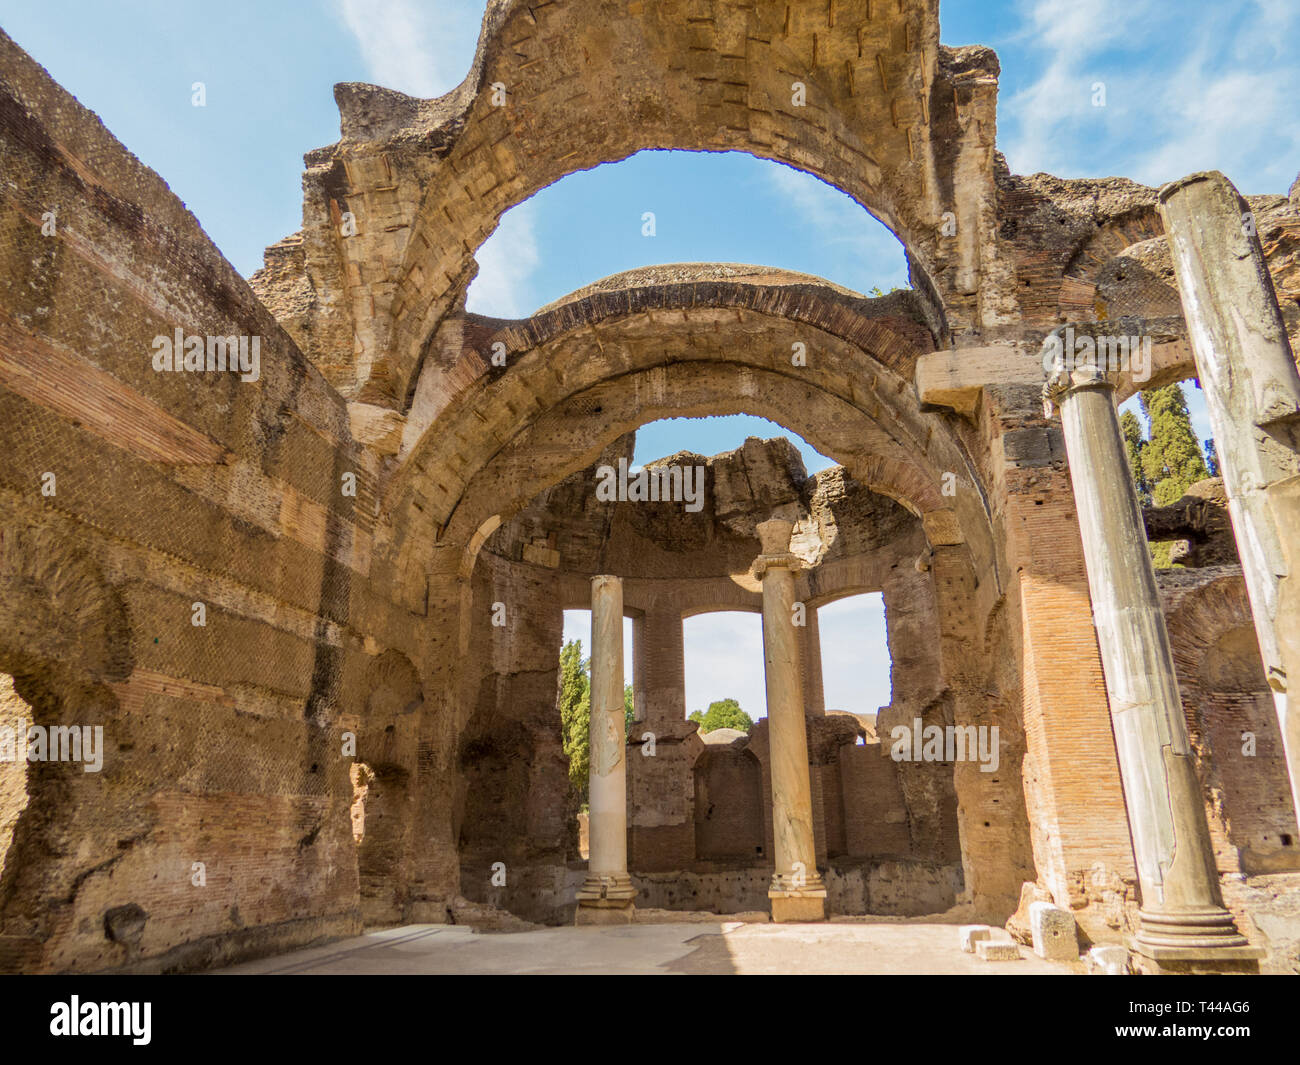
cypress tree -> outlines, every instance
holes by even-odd
[[[1141,462],[1145,479],[1150,488],[1152,502],[1158,506],[1165,506],[1177,501],[1190,485],[1210,475],[1193,429],[1185,396],[1180,384],[1176,383],[1140,393],[1141,404],[1150,424],[1150,437],[1141,450]],[[1172,564],[1170,559],[1171,543],[1162,543],[1152,546],[1153,562],[1159,568],[1167,568]]]
[[[569,761],[569,777],[571,785],[585,806],[588,800],[590,757],[590,697],[589,660],[583,660],[581,640],[574,640],[564,645],[560,657],[560,687],[558,700],[562,729],[562,748]]]
[[[1143,471],[1156,506],[1165,506],[1178,500],[1190,485],[1210,475],[1192,427],[1186,399],[1180,384],[1174,384],[1141,393],[1142,407],[1150,422],[1150,438],[1142,449]]]
[[[1151,491],[1145,475],[1142,460],[1142,454],[1145,444],[1141,425],[1136,415],[1131,410],[1121,411],[1119,422],[1125,444],[1131,476],[1141,505],[1149,506],[1151,502]]]

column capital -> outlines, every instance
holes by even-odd
[[[761,554],[752,565],[751,569],[755,577],[761,580],[770,569],[784,569],[794,572],[799,570],[803,564],[799,558],[792,553],[787,552],[779,554]]]
[[[1054,329],[1044,338],[1040,353],[1045,382],[1042,391],[1044,417],[1050,418],[1066,396],[1076,391],[1087,389],[1115,389],[1123,376],[1140,371],[1137,381],[1150,374],[1149,353],[1150,337],[1144,320],[1132,317],[1122,317],[1114,320],[1068,323]]]
[[[753,564],[752,570],[757,578],[761,579],[769,568],[781,568],[794,571],[800,568],[800,559],[789,550],[790,539],[794,524],[791,520],[775,517],[757,524],[756,530],[761,544],[761,552]]]
[[[613,575],[604,574],[591,577],[593,592],[609,584],[621,585],[622,581],[621,577]]]

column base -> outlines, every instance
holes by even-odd
[[[633,922],[635,911],[633,900],[637,892],[627,873],[611,875],[588,875],[577,893],[578,906],[575,915],[575,925],[594,925],[625,924]]]
[[[820,874],[804,878],[802,885],[795,887],[790,877],[774,873],[768,893],[771,906],[772,922],[778,923],[814,922],[826,920],[825,905],[827,890]]]
[[[575,912],[574,926],[595,926],[626,925],[635,923],[636,907],[630,902],[622,906],[604,906],[580,902]]]
[[[817,896],[769,896],[771,907],[771,918],[773,923],[800,923],[819,922],[826,920],[825,907],[825,898]]]
[[[1139,910],[1139,930],[1129,941],[1129,947],[1139,958],[1134,961],[1147,972],[1254,972],[1266,951],[1251,945],[1236,927],[1234,918],[1226,909],[1215,907],[1201,910],[1158,913]]]

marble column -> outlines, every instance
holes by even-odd
[[[589,871],[577,895],[576,924],[631,922],[635,892],[627,871],[627,817],[623,648],[623,602],[621,578],[603,575],[592,578],[592,630],[590,721],[589,830]]]
[[[769,736],[775,869],[769,889],[773,921],[780,922],[824,920],[826,888],[816,864],[809,763],[798,636],[793,620],[793,607],[796,599],[794,573],[800,562],[789,550],[792,522],[774,518],[757,526],[762,552],[755,564],[755,572],[762,580],[764,654]]]
[[[1288,706],[1287,660],[1300,671],[1300,559],[1293,534],[1300,525],[1300,381],[1270,275],[1247,205],[1227,178],[1216,171],[1190,175],[1160,189],[1160,205],[1191,344],[1213,434],[1267,680],[1273,692],[1293,801],[1300,815],[1300,706]]]
[[[1058,363],[1044,389],[1046,403],[1060,408],[1098,641],[1141,892],[1140,923],[1132,948],[1160,967],[1234,965],[1260,956],[1239,932],[1223,903],[1199,782],[1196,775],[1169,642],[1136,493],[1130,475],[1115,404],[1114,379],[1095,366],[1064,368]]]

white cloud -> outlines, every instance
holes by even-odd
[[[1079,140],[1063,135],[1063,126],[1099,116],[1092,102],[1096,81],[1106,83],[1108,96],[1115,87],[1097,56],[1119,40],[1136,40],[1151,14],[1149,0],[1036,0],[1025,7],[1027,26],[1016,39],[1040,50],[1042,73],[1032,84],[999,103],[1000,117],[1013,115],[1017,133],[1003,146],[1013,171],[1068,173],[1072,149],[1077,149]]]
[[[541,259],[535,232],[535,215],[532,203],[524,203],[510,210],[503,216],[497,229],[478,250],[476,256],[480,269],[467,294],[467,311],[496,317],[515,318],[530,314],[536,307],[532,277]]]
[[[384,87],[419,97],[434,97],[453,89],[465,76],[472,62],[485,3],[466,0],[437,0],[433,3],[422,3],[417,0],[338,0],[338,13],[348,31],[355,37],[371,81]]]
[[[1209,3],[1166,5],[1144,0],[1032,0],[1024,5],[1025,30],[1014,39],[1040,73],[1025,89],[1001,99],[999,113],[1003,145],[1013,172],[1027,173],[1041,170],[1067,177],[1121,174],[1154,186],[1196,170],[1222,169],[1246,192],[1284,192],[1294,176],[1300,147],[1300,122],[1294,102],[1300,91],[1300,71],[1288,46],[1298,14],[1293,0],[1256,0],[1246,8],[1224,8]],[[1106,85],[1106,107],[1092,106],[1092,85],[1099,80]]]
[[[1168,77],[1158,103],[1166,117],[1168,134],[1134,162],[1133,176],[1155,186],[1191,172],[1208,169],[1221,169],[1246,193],[1285,193],[1300,165],[1300,123],[1296,116],[1296,99],[1300,92],[1300,73],[1292,66],[1261,68],[1255,65],[1226,68],[1198,49],[1174,74]]]

